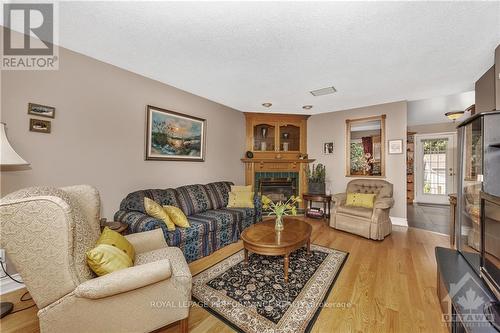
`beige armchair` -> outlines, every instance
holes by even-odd
[[[387,181],[370,179],[357,179],[349,182],[347,186],[346,193],[341,193],[333,195],[333,200],[335,204],[330,222],[330,226],[334,228],[362,236],[370,239],[381,240],[392,232],[392,225],[389,216],[389,212],[394,203],[393,196],[393,185]],[[348,206],[345,205],[347,193],[369,193],[376,194],[376,197],[373,209]]]
[[[135,266],[99,277],[95,276],[86,263],[85,252],[94,246],[100,234],[99,218],[100,199],[97,191],[91,186],[82,185],[62,188],[37,187],[21,190],[8,195],[0,201],[0,214],[1,222],[0,247],[5,249],[39,309],[38,314],[41,332],[149,332],[180,320],[181,330],[187,333],[187,319],[189,311],[191,294],[191,274],[180,249],[168,247],[160,229],[126,236],[136,249]]]

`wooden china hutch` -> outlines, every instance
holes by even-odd
[[[252,185],[256,192],[261,192],[262,185],[264,180],[269,181],[288,180],[294,183],[292,187],[295,195],[301,195],[307,191],[306,167],[315,160],[307,159],[307,115],[274,114],[254,113],[245,113],[246,121],[246,153],[242,161],[245,165],[245,177],[247,185]]]

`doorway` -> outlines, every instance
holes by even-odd
[[[456,133],[437,133],[433,134],[415,134],[415,158],[414,162],[415,168],[415,203],[449,205],[449,200],[448,195],[456,192]]]

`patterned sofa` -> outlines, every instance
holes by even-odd
[[[114,219],[128,224],[128,233],[136,233],[161,228],[168,245],[178,247],[182,250],[187,261],[190,262],[206,256],[223,247],[237,241],[242,231],[260,219],[262,210],[259,197],[255,196],[255,208],[227,208],[228,198],[232,182],[215,182],[205,185],[188,185],[173,189],[157,189],[141,190],[130,193],[122,200],[119,211],[115,213]],[[190,224],[189,228],[176,227],[175,231],[168,231],[163,221],[154,218],[146,214],[144,206],[144,197],[147,197],[162,205],[170,205],[178,207],[184,212],[188,219]]]

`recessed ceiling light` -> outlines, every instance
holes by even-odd
[[[306,110],[309,110],[313,108],[313,105],[304,105],[302,108]]]
[[[337,90],[332,86],[330,87],[328,87],[315,90],[309,92],[314,96],[320,96],[335,93]]]
[[[262,107],[263,106],[267,108],[271,107],[272,105],[272,103],[266,102],[267,103],[262,103]]]

